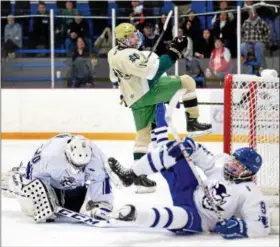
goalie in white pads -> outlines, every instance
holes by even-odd
[[[36,150],[33,157],[28,163],[26,168],[22,167],[14,169],[1,177],[3,194],[10,197],[14,195],[18,200],[23,211],[28,215],[33,216],[36,222],[53,221],[56,217],[55,210],[57,205],[73,211],[82,213],[99,220],[107,220],[107,213],[112,211],[113,195],[111,190],[110,179],[104,165],[107,161],[106,157],[97,146],[84,137],[79,135],[72,135],[67,133],[58,135],[52,138]]]
[[[137,177],[143,174],[149,175],[153,173],[160,172],[167,181],[173,202],[173,206],[167,207],[156,207],[144,209],[140,209],[133,205],[126,205],[122,208],[112,213],[112,216],[121,221],[133,221],[140,225],[149,227],[166,228],[178,234],[184,234],[197,233],[205,231],[216,232],[220,233],[224,238],[229,239],[252,237],[260,237],[267,236],[270,231],[270,219],[268,213],[268,209],[263,194],[254,182],[254,177],[261,167],[262,163],[262,159],[260,155],[251,148],[241,148],[237,150],[231,155],[223,153],[215,156],[201,144],[195,142],[190,138],[183,138],[183,143],[189,156],[190,162],[186,161],[182,154],[178,144],[174,141],[166,141],[166,144],[159,147],[146,155],[132,165],[131,169],[127,169],[123,167],[113,158],[109,158],[109,164],[111,168],[110,175],[115,176],[122,181],[125,186],[130,186]],[[199,186],[196,178],[191,170],[190,165],[194,165],[202,170],[206,177],[205,183],[210,190],[210,194],[222,216],[225,221],[224,225],[218,223],[217,216],[203,191]]]

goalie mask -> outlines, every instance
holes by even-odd
[[[233,182],[238,183],[248,181],[252,181],[254,176],[258,171],[260,168],[262,164],[262,159],[261,157],[254,149],[245,147],[247,148],[241,148],[236,150],[226,163],[224,167],[224,177],[228,180],[235,181]]]
[[[90,162],[92,154],[92,149],[89,140],[85,138],[82,136],[76,135],[78,136],[73,136],[67,143],[67,145],[65,151],[66,156],[71,165],[75,168],[79,170],[83,169],[86,165]]]
[[[129,23],[122,23],[118,25],[115,30],[115,35],[118,43],[121,47],[126,48],[133,48],[137,49],[140,48],[141,45],[143,40],[143,34],[137,30],[135,26]]]

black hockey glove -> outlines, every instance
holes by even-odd
[[[169,49],[168,54],[175,60],[180,59],[182,56],[182,54],[181,54],[184,49],[185,48],[186,48],[188,44],[188,40],[187,37],[183,36],[182,39],[180,39],[177,37],[172,40],[169,46]]]

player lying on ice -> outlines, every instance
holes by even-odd
[[[231,155],[223,153],[215,156],[202,145],[194,142],[192,138],[184,138],[182,141],[189,156],[188,163],[183,156],[178,144],[174,141],[165,141],[166,143],[144,156],[138,161],[134,163],[130,169],[124,168],[118,161],[111,157],[108,162],[111,169],[109,174],[122,182],[124,186],[130,186],[138,176],[161,172],[168,184],[170,193],[173,201],[173,206],[165,207],[156,207],[143,209],[139,209],[136,205],[126,205],[122,208],[113,212],[112,216],[118,220],[123,221],[132,221],[140,225],[150,227],[165,228],[179,234],[199,233],[204,231],[217,232],[227,239],[268,236],[270,230],[268,208],[261,191],[253,181],[254,177],[261,167],[262,163],[262,159],[260,155],[251,148],[242,148],[238,149]],[[207,179],[204,181],[210,190],[210,194],[222,216],[225,220],[225,224],[218,223],[217,217],[203,191],[199,186],[196,178],[190,168],[193,165],[202,169]]]
[[[117,42],[117,46],[113,47],[108,54],[108,59],[110,70],[110,80],[114,83],[118,85],[125,101],[132,111],[136,129],[136,136],[134,148],[134,159],[137,160],[147,153],[150,142],[151,125],[155,118],[155,114],[156,104],[162,102],[169,102],[178,89],[184,88],[188,90],[183,97],[183,104],[185,108],[187,125],[188,132],[193,131],[204,131],[212,128],[211,124],[201,123],[198,122],[199,112],[196,91],[196,84],[193,78],[187,75],[175,76],[161,76],[166,72],[174,65],[176,61],[182,57],[182,53],[189,43],[186,37],[180,39],[177,37],[173,39],[168,49],[167,53],[159,57],[153,53],[148,60],[144,52],[140,50],[143,36],[131,23],[121,23],[116,27],[115,32]],[[156,183],[144,176],[140,176],[134,182],[139,193],[152,192],[156,190]]]
[[[54,211],[57,205],[73,211],[82,213],[99,220],[107,219],[107,215],[112,209],[113,196],[111,190],[109,177],[104,168],[104,164],[108,159],[95,144],[84,137],[79,135],[72,135],[67,133],[58,135],[52,138],[36,150],[33,157],[28,163],[27,168],[21,167],[15,169],[2,176],[1,187],[4,195],[17,198],[24,213],[33,217],[38,222],[44,222],[47,220],[53,220],[56,216]],[[36,191],[40,190],[38,196],[25,197],[21,196],[26,194],[33,185]]]

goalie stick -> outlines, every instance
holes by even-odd
[[[170,130],[175,139],[179,146],[185,159],[190,166],[191,169],[198,182],[199,185],[203,190],[210,203],[210,204],[217,216],[218,220],[221,224],[225,224],[225,220],[223,219],[221,214],[219,210],[218,210],[214,201],[210,194],[208,187],[205,184],[198,173],[196,169],[193,165],[190,164],[188,154],[182,141],[177,131],[172,122],[172,116],[178,102],[181,97],[182,97],[184,93],[185,95],[186,89],[180,89],[174,95],[169,103],[168,108],[165,115],[165,119]]]

